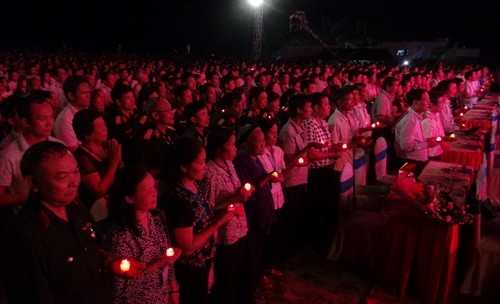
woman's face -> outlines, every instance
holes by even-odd
[[[158,195],[155,179],[150,175],[152,174],[147,173],[143,180],[137,185],[133,196],[128,197],[128,202],[132,204],[135,210],[140,211],[149,211],[155,209],[157,206],[157,193]]]
[[[90,133],[87,140],[92,141],[100,143],[104,143],[108,138],[108,132],[106,124],[103,118],[101,117],[100,117],[93,121],[92,126],[93,124],[93,130],[91,134]]]
[[[202,149],[196,159],[188,166],[184,166],[181,168],[182,170],[183,175],[190,180],[194,181],[198,181],[203,179],[205,173],[206,165],[206,153],[204,149]]]
[[[50,156],[39,165],[38,172],[32,180],[33,185],[39,199],[44,203],[57,207],[64,207],[75,199],[78,194],[78,188],[80,181],[80,173],[78,165],[73,155],[68,152],[61,158],[54,156]]]
[[[235,144],[236,139],[235,134],[231,135],[227,142],[219,149],[218,154],[218,155],[221,159],[231,161],[236,157],[237,151]]]
[[[255,156],[261,155],[265,153],[265,137],[263,132],[260,128],[256,128],[249,136],[247,140],[247,148],[250,155]]]
[[[276,124],[274,124],[265,134],[265,138],[266,146],[273,146],[276,144],[278,137],[278,129]]]

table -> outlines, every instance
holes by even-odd
[[[456,141],[448,142],[449,149],[444,151],[441,160],[443,162],[460,164],[470,166],[475,169],[473,170],[478,170],[482,162],[483,158],[484,142],[484,138],[480,136],[470,135],[460,132],[455,133],[456,137]]]
[[[422,171],[418,178],[422,183],[433,183],[439,185],[442,191],[449,192],[450,197],[456,202],[459,203],[464,204],[466,200],[467,194],[474,180],[474,169],[470,166],[462,166],[457,164],[433,161],[429,161]]]
[[[454,283],[454,279],[459,239],[459,225],[432,218],[421,211],[422,204],[415,201],[416,195],[422,192],[422,182],[416,182],[412,175],[405,171],[401,171],[398,177],[397,186],[386,198],[383,203],[384,207],[381,212],[376,212],[361,210],[355,210],[349,217],[342,220],[336,240],[332,246],[329,258],[335,260],[342,260],[367,271],[373,275],[376,284],[385,290],[402,299],[406,294],[421,302],[427,304],[447,303]],[[423,169],[424,179],[437,175],[438,166],[432,164]],[[467,189],[472,180],[469,173],[458,173],[458,179]],[[404,195],[395,189],[403,189]],[[442,167],[451,165],[440,163]]]

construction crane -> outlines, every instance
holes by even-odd
[[[315,33],[309,26],[304,11],[295,11],[289,18],[290,24],[289,28],[291,32],[302,30],[307,32],[309,34],[325,48],[328,51],[332,54],[333,57],[340,60],[340,56],[321,39],[318,34]]]

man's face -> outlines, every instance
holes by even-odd
[[[33,103],[31,106],[31,120],[27,121],[28,131],[32,134],[37,137],[47,137],[51,135],[52,130],[54,121],[52,108],[48,102],[41,103]]]
[[[54,156],[50,156],[41,163],[35,175],[32,179],[32,183],[36,187],[38,196],[43,203],[57,207],[64,207],[74,200],[78,194],[78,188],[80,181],[80,173],[78,165],[73,155],[68,152],[61,158]]]
[[[91,90],[88,84],[86,83],[81,83],[74,94],[69,94],[71,99],[72,99],[72,103],[75,107],[82,108],[88,107],[90,104],[90,100]]]

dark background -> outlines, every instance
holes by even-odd
[[[140,0],[106,1],[83,0],[63,1],[43,1],[11,0],[0,5],[0,49],[15,50],[59,50],[65,44],[76,50],[116,50],[118,44],[122,44],[124,51],[185,51],[187,43],[191,45],[191,51],[199,53],[213,53],[235,55],[250,54],[252,45],[253,13],[245,0],[167,1]],[[443,0],[350,0],[268,0],[264,9],[263,28],[263,53],[268,54],[288,43],[307,43],[313,40],[305,33],[289,33],[289,16],[296,10],[304,11],[311,27],[326,43],[333,43],[334,39],[342,45],[348,44],[369,46],[385,41],[426,41],[447,38],[486,50],[500,50],[500,6],[498,1],[482,0],[463,2]]]

